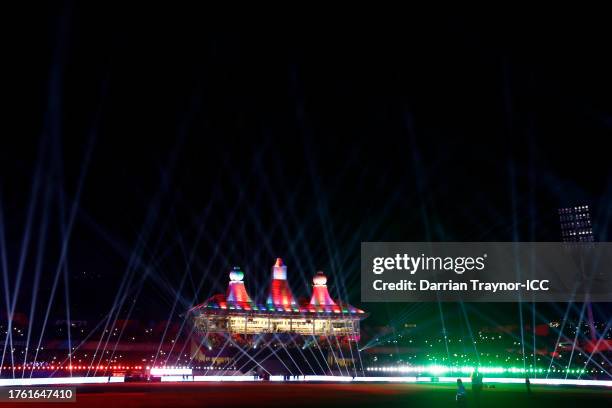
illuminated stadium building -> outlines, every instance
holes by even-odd
[[[311,343],[318,343],[337,347],[346,346],[359,340],[360,332],[360,320],[366,317],[364,311],[348,304],[332,299],[327,288],[327,279],[323,272],[318,272],[313,279],[313,288],[310,300],[296,301],[287,280],[287,268],[279,257],[272,268],[272,278],[265,304],[256,302],[249,296],[244,283],[244,274],[239,268],[235,268],[229,273],[230,280],[226,294],[218,294],[189,310],[196,330],[200,337],[200,344],[207,347],[198,348],[204,353],[213,346],[222,345],[229,338],[232,344],[255,344],[265,338],[272,338],[284,341],[285,346],[307,344],[306,338],[315,339]]]
[[[273,274],[269,292],[265,304],[255,303],[248,294],[244,282],[244,273],[235,267],[230,273],[230,280],[226,295],[218,294],[191,309],[196,327],[202,333],[221,333],[247,335],[271,333],[290,333],[319,336],[335,336],[354,341],[359,339],[359,321],[365,317],[364,311],[350,305],[335,301],[330,296],[326,285],[327,279],[323,272],[318,272],[313,279],[313,292],[309,302],[299,304],[295,299],[287,281],[287,268],[283,262],[279,257],[272,269]]]

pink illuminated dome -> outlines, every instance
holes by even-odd
[[[327,281],[327,279],[325,275],[322,271],[318,271],[314,277],[313,280],[314,285],[321,286],[326,285]]]

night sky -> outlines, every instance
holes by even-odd
[[[607,241],[612,226],[612,173],[609,144],[612,133],[612,65],[609,58],[610,32],[603,18],[546,15],[482,19],[462,16],[414,15],[390,18],[310,20],[306,22],[220,17],[209,11],[100,6],[87,8],[67,1],[9,14],[3,97],[8,103],[0,145],[0,188],[9,286],[12,297],[22,255],[24,260],[16,310],[28,314],[38,263],[41,276],[36,314],[43,315],[59,271],[51,316],[64,319],[67,294],[72,318],[96,321],[106,315],[120,292],[122,316],[148,320],[174,319],[189,306],[225,289],[228,269],[237,264],[246,270],[246,285],[253,296],[265,294],[274,257],[284,257],[294,291],[307,296],[312,275],[320,269],[327,273],[332,294],[372,311],[371,324],[417,319],[438,310],[436,305],[364,305],[359,302],[359,246],[361,241],[559,241],[558,206],[591,204],[597,240]],[[494,315],[506,306],[491,307],[495,320],[516,320],[516,314]],[[27,252],[22,250],[29,218],[31,223]]]

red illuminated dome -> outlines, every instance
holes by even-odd
[[[326,285],[327,281],[325,274],[321,270],[314,275],[313,281],[314,284],[310,305],[319,306],[340,310],[337,305],[335,301],[330,296]]]
[[[252,308],[253,304],[251,299],[247,292],[243,281],[244,277],[244,274],[239,267],[234,267],[229,275],[230,279],[229,285],[227,290],[226,299],[227,306],[249,310]]]
[[[296,304],[296,302],[287,281],[287,268],[284,264],[282,258],[277,258],[272,268],[272,279],[269,294],[266,302],[269,308],[274,308],[277,310],[292,311]]]

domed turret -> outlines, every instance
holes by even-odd
[[[338,307],[334,301],[330,296],[326,285],[327,281],[327,277],[325,275],[322,271],[318,271],[313,278],[314,285],[312,295],[310,302],[311,305],[320,306],[327,308],[331,308]]]
[[[327,282],[327,279],[325,275],[322,271],[318,271],[313,278],[313,284],[316,286],[325,286]]]
[[[286,280],[287,278],[287,268],[284,264],[282,258],[276,258],[275,264],[272,268],[273,275],[273,279],[278,280]]]
[[[235,267],[230,271],[229,276],[230,280],[226,296],[229,306],[233,306],[243,308],[250,310],[251,300],[247,292],[243,281],[244,277],[244,273],[239,267]]]
[[[269,308],[276,308],[276,310],[292,311],[295,307],[296,303],[291,290],[287,281],[287,267],[281,258],[277,258],[272,268],[272,280],[266,304],[267,304]]]
[[[231,282],[242,282],[244,278],[244,274],[240,269],[240,267],[235,266],[230,272],[229,277]]]

